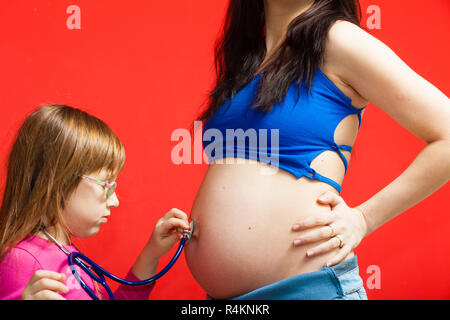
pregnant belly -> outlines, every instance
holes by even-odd
[[[328,190],[338,192],[328,184],[303,177],[299,179],[280,169],[273,171],[265,164],[250,160],[241,159],[243,164],[214,164],[210,165],[194,202],[190,218],[195,221],[196,227],[192,238],[185,250],[186,260],[192,274],[201,287],[212,297],[218,299],[231,298],[294,275],[319,270],[338,249],[316,257],[307,257],[305,252],[323,241],[298,247],[293,247],[293,240],[302,234],[311,231],[292,232],[291,228],[294,223],[307,217],[332,210],[328,205],[322,205],[317,202],[317,196]]]

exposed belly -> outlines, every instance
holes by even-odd
[[[196,229],[192,238],[185,250],[188,265],[195,279],[210,296],[218,299],[231,298],[294,275],[319,270],[338,249],[316,257],[306,257],[306,251],[320,242],[299,247],[293,247],[293,240],[306,231],[296,232],[290,231],[293,224],[307,217],[331,210],[330,206],[319,204],[317,200],[318,196],[328,190],[338,192],[328,184],[303,177],[299,179],[280,169],[275,173],[270,174],[264,173],[268,165],[246,159],[244,164],[211,164],[206,174],[193,205],[190,218],[196,222]]]

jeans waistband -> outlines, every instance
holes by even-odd
[[[358,267],[357,260],[357,256],[355,255],[350,259],[346,260],[336,265],[329,267],[332,269],[333,269],[337,276],[339,276],[342,274],[352,270]]]

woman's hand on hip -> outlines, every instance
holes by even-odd
[[[328,240],[315,247],[312,248],[307,251],[307,256],[310,257],[326,253],[337,248],[340,248],[337,254],[327,262],[327,266],[331,266],[339,263],[354,249],[355,249],[366,235],[367,229],[367,225],[363,213],[359,209],[348,207],[342,197],[328,190],[317,199],[321,204],[327,204],[331,206],[331,212],[321,213],[298,222],[292,226],[292,231],[304,231],[313,228],[315,228],[294,240],[294,246],[299,246],[304,244],[311,243],[326,239]]]

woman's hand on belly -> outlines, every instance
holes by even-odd
[[[327,266],[331,266],[339,263],[347,259],[352,252],[359,244],[366,235],[367,231],[367,224],[363,212],[356,208],[349,208],[342,197],[332,192],[327,192],[318,198],[319,203],[331,205],[332,211],[326,212],[311,216],[299,222],[295,223],[292,227],[292,231],[302,231],[302,236],[298,237],[294,240],[294,246],[300,246],[313,243],[319,241],[323,241],[318,245],[310,249],[306,252],[308,257],[312,257],[326,253],[339,248],[336,254],[329,258],[327,262]]]

